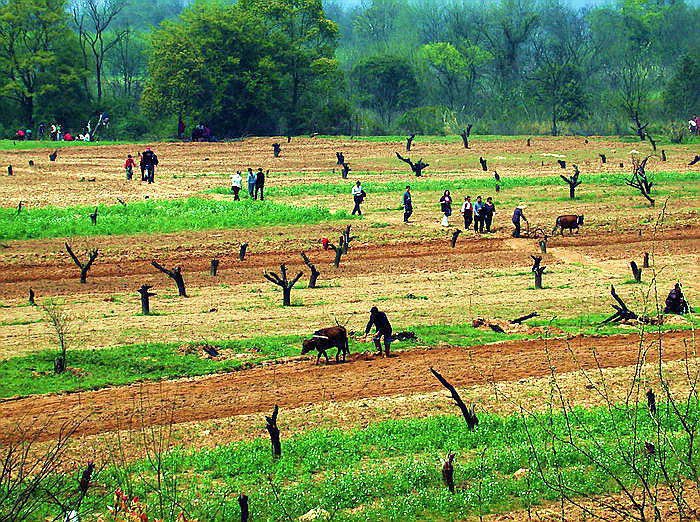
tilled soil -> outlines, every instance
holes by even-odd
[[[278,364],[230,373],[193,379],[141,384],[73,394],[38,396],[0,402],[0,443],[6,443],[18,437],[27,437],[27,432],[20,434],[13,428],[19,424],[29,431],[43,427],[38,440],[49,440],[57,434],[65,423],[85,418],[75,435],[89,435],[168,422],[180,423],[268,411],[276,404],[283,408],[294,408],[326,401],[342,402],[363,398],[398,395],[439,390],[441,385],[427,371],[433,366],[456,386],[467,386],[491,382],[510,381],[586,368],[628,366],[637,362],[640,339],[637,334],[604,337],[579,337],[567,339],[512,341],[471,348],[448,347],[400,352],[388,359],[357,353],[346,363],[317,366],[308,361]],[[687,357],[687,342],[693,339],[693,332],[664,333],[662,344],[666,362]],[[658,356],[658,342],[653,335],[644,340],[648,361]]]

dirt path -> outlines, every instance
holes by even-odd
[[[636,363],[638,335],[631,334],[607,337],[580,337],[569,340],[548,340],[513,341],[471,348],[454,348],[418,349],[401,353],[389,360],[356,353],[349,363],[318,367],[309,362],[275,365],[237,372],[194,379],[141,384],[76,394],[40,396],[0,403],[0,441],[5,443],[15,437],[14,426],[47,426],[38,438],[45,440],[52,438],[66,421],[89,417],[78,429],[78,435],[88,435],[135,427],[142,422],[147,425],[165,422],[164,408],[172,408],[172,421],[176,423],[221,418],[267,411],[277,404],[284,408],[300,407],[326,401],[340,402],[358,399],[438,390],[441,386],[427,372],[432,365],[458,386],[467,386],[495,381],[512,381],[549,374],[551,365],[559,372],[571,372],[581,367],[592,368],[595,364],[591,353],[594,348],[603,367],[627,366]],[[680,359],[687,355],[683,341],[693,338],[692,332],[677,332],[664,335],[665,361]],[[654,359],[656,351],[653,347],[648,358]]]

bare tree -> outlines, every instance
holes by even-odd
[[[73,317],[62,305],[55,301],[51,300],[42,305],[42,309],[52,329],[60,351],[59,356],[54,359],[54,369],[55,373],[59,374],[64,372],[66,368],[66,361],[69,337],[72,332],[72,327]]]
[[[72,438],[82,423],[82,419],[62,424],[56,437],[48,446],[40,440],[46,426],[31,425],[27,427],[16,426],[10,433],[6,433],[7,441],[0,446],[0,511],[0,520],[17,522],[44,519],[38,511],[44,511],[49,507],[59,513],[53,520],[63,520],[69,511],[79,512],[80,505],[87,494],[89,483],[81,482],[80,487],[76,490],[73,476],[64,469],[69,460],[66,454]],[[90,473],[92,477],[93,466]]]
[[[263,277],[274,284],[282,288],[283,294],[283,306],[291,306],[291,291],[293,287],[303,275],[301,271],[290,281],[287,275],[287,267],[283,263],[280,267],[280,275],[273,272],[270,273],[266,272],[263,273]]]
[[[271,416],[265,416],[266,424],[266,428],[270,436],[271,440],[272,449],[273,457],[277,458],[281,456],[280,430],[277,425],[277,419],[279,411],[278,405],[275,405]]]
[[[533,260],[533,264],[532,271],[534,275],[535,279],[535,289],[542,289],[542,278],[543,274],[547,267],[541,265],[542,257],[540,256],[530,256]]]
[[[478,424],[478,418],[475,413],[475,404],[468,407],[466,405],[461,398],[459,394],[452,384],[447,381],[442,375],[431,367],[429,368],[431,372],[438,380],[451,394],[452,398],[460,409],[470,431],[474,430]]]
[[[171,270],[166,269],[157,262],[152,260],[152,265],[156,268],[170,277],[175,282],[179,292],[179,296],[183,297],[187,297],[185,285],[183,277],[181,271],[181,267],[175,267]]]
[[[126,4],[125,0],[80,0],[72,9],[73,20],[77,29],[85,67],[88,63],[88,51],[92,56],[95,73],[97,100],[101,101],[103,93],[103,75],[105,56],[128,34],[128,29],[119,30],[110,32],[109,28],[116,16],[122,11]]]
[[[646,137],[646,129],[649,123],[644,121],[646,109],[650,92],[650,67],[643,62],[644,51],[630,52],[623,61],[620,67],[612,74],[617,85],[618,103],[621,109],[633,124],[633,129],[642,142]]]
[[[142,38],[138,37],[136,32],[127,26],[122,37],[115,46],[110,61],[109,59],[111,75],[114,79],[110,82],[114,91],[118,92],[124,97],[130,100],[134,100],[138,92],[138,79],[140,74],[142,74],[145,66],[145,45]]]
[[[638,190],[645,199],[647,199],[652,207],[655,205],[655,200],[650,196],[652,188],[654,184],[650,179],[645,169],[648,161],[651,156],[648,156],[641,160],[637,156],[633,156],[632,161],[633,169],[632,176],[626,180],[626,184]]]
[[[74,262],[80,269],[80,283],[85,284],[86,282],[87,274],[99,254],[99,250],[97,248],[93,249],[88,252],[88,261],[85,263],[81,262],[73,251],[69,243],[65,243],[65,247],[68,253]]]
[[[466,128],[460,133],[460,135],[462,139],[463,145],[465,149],[469,149],[469,139],[471,131],[473,124],[468,124]]]
[[[422,157],[417,163],[413,163],[410,158],[406,158],[401,156],[397,151],[396,155],[398,159],[408,164],[413,172],[415,173],[416,177],[422,176],[422,172],[425,168],[429,167],[429,164],[423,162]]]
[[[308,288],[316,288],[317,280],[320,275],[320,271],[316,267],[310,260],[307,255],[303,252],[301,252],[301,256],[304,262],[310,270],[310,278]]]
[[[573,165],[574,171],[573,175],[568,178],[563,175],[559,175],[569,186],[569,195],[570,199],[575,199],[575,189],[582,183],[579,180],[580,171],[577,165]]]

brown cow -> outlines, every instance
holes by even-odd
[[[321,355],[324,355],[327,363],[330,361],[326,350],[337,347],[336,362],[339,362],[339,357],[342,351],[344,362],[346,359],[346,355],[350,353],[347,332],[345,328],[340,326],[321,329],[316,331],[311,339],[304,340],[302,344],[302,354],[308,353],[315,349],[318,353],[316,364],[319,364]]]
[[[562,237],[564,229],[568,229],[571,230],[571,235],[573,235],[574,228],[578,234],[579,226],[584,223],[584,215],[563,215],[558,217],[557,217],[555,226],[552,231],[552,235],[556,233],[557,229],[561,229],[560,230]]]

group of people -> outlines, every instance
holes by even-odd
[[[152,151],[150,147],[147,147],[143,153],[139,152],[139,165],[141,173],[141,181],[151,184],[154,182],[155,172],[155,168],[159,162],[157,155]],[[133,172],[136,165],[135,161],[132,155],[128,154],[127,158],[124,165],[127,180],[133,180]]]
[[[496,211],[496,207],[492,197],[487,197],[485,201],[479,195],[473,203],[471,196],[465,196],[460,211],[463,217],[465,231],[473,227],[475,233],[492,233],[493,218]],[[449,190],[445,190],[439,201],[442,214],[441,224],[445,227],[450,227],[449,219],[452,215],[453,199]],[[402,197],[403,215],[403,223],[409,223],[414,210],[410,184],[407,185]],[[362,215],[361,205],[367,196],[360,181],[357,181],[351,192],[354,202],[353,215]],[[527,222],[524,212],[525,206],[521,204],[513,211],[512,222],[514,226],[513,237],[520,237],[522,221]]]
[[[482,196],[478,196],[475,202],[472,202],[471,196],[465,196],[460,210],[464,220],[464,227],[466,231],[473,225],[474,231],[480,233],[492,233],[492,223],[496,208],[492,197],[487,197],[485,203]],[[443,227],[449,227],[449,219],[452,214],[452,208],[453,200],[449,190],[446,190],[439,201],[443,215],[441,223]]]
[[[211,142],[213,138],[211,129],[206,125],[202,123],[194,127],[192,131],[191,137],[193,142]],[[184,123],[180,120],[178,124],[178,132],[179,136],[184,136]]]
[[[266,174],[260,166],[255,173],[252,168],[248,167],[247,184],[248,192],[251,198],[257,200],[257,199],[264,200],[264,189],[267,175],[269,175],[269,169]],[[240,191],[242,190],[243,178],[240,170],[231,176],[231,189],[234,195],[234,201],[240,201]]]

